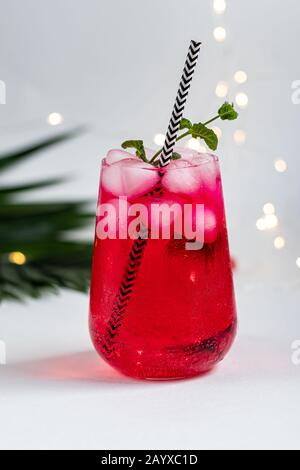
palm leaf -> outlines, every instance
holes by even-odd
[[[4,155],[0,156],[0,172],[8,169],[12,166],[22,162],[24,160],[31,157],[35,154],[41,151],[68,140],[80,135],[85,128],[81,127],[76,129],[62,133],[53,137],[47,138],[40,141],[36,143],[29,145],[24,148],[19,149],[8,153]]]
[[[88,201],[68,201],[37,203],[33,202],[20,203],[17,198],[20,194],[62,183],[62,177],[37,181],[21,185],[0,186],[0,300],[7,300],[22,301],[29,297],[34,298],[39,298],[47,293],[57,293],[60,288],[66,288],[86,292],[89,286],[89,278],[92,250],[92,244],[88,242],[71,241],[66,238],[89,224],[94,216],[86,209]],[[30,145],[24,148],[0,157],[0,171],[2,172],[43,150],[79,135],[81,128]],[[24,255],[26,262],[22,265],[17,265],[12,256],[17,251]]]
[[[10,198],[11,196],[15,196],[19,193],[36,190],[36,189],[40,189],[48,187],[62,183],[66,178],[53,178],[47,180],[34,182],[21,185],[16,185],[4,186],[0,187],[0,201],[1,203],[6,200]]]

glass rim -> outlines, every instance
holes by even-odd
[[[161,171],[168,169],[168,171],[175,171],[196,168],[206,165],[213,162],[218,164],[219,160],[218,156],[212,153],[205,153],[199,152],[192,150],[198,155],[196,156],[202,157],[202,161],[194,162],[190,161],[190,166],[184,167],[169,167],[169,165],[163,168],[157,167],[152,166],[151,169],[148,165],[151,163],[147,163],[140,160],[140,162],[145,164],[145,166],[141,166],[137,167],[134,163],[131,165],[126,165],[125,169],[131,168],[136,170]],[[114,167],[115,163],[110,164],[106,162],[106,157],[104,157],[101,162],[101,165],[103,168],[108,167]],[[120,160],[120,162],[128,161],[130,160],[129,157],[128,159]],[[122,169],[122,165],[116,167]],[[184,156],[182,159],[184,160]]]

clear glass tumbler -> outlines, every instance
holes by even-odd
[[[199,375],[207,371],[224,358],[233,342],[236,332],[236,309],[219,164],[217,156],[186,151],[185,159],[175,161],[163,170],[144,163],[134,157],[111,163],[111,159],[105,159],[102,164],[93,261],[90,301],[90,331],[97,352],[112,366],[128,376],[144,379],[160,380],[181,379]],[[202,238],[198,248],[191,248],[193,240],[186,235],[182,218],[186,206],[192,213],[190,219],[195,227],[195,217],[201,218]],[[155,219],[151,211],[161,205],[169,212],[166,218]],[[169,223],[167,234],[162,232]],[[139,214],[139,225],[135,220]],[[203,209],[195,211],[196,206]]]

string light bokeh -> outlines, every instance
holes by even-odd
[[[225,41],[227,36],[227,33],[225,28],[223,27],[216,27],[213,32],[214,37],[217,42],[221,43]]]
[[[47,120],[48,124],[52,126],[57,126],[63,123],[63,117],[60,113],[56,112],[53,112],[48,115]]]
[[[249,99],[246,93],[242,92],[236,95],[235,101],[238,107],[242,108],[246,108],[248,105]]]
[[[281,229],[281,224],[274,204],[270,202],[264,204],[263,209],[263,214],[256,220],[256,227],[259,232],[272,232]],[[243,112],[249,107],[249,96],[245,89],[241,89],[235,95],[235,105]],[[222,79],[217,84],[215,93],[217,97],[222,98],[228,97],[231,93],[229,81]],[[240,69],[233,73],[233,82],[239,87],[244,87],[248,80],[248,74],[244,69]],[[246,144],[247,136],[246,130],[241,128],[235,130],[233,134],[233,141],[238,146],[242,146]],[[220,16],[226,12],[226,2],[222,0],[213,0],[213,8],[217,21],[220,21]],[[227,29],[223,20],[223,25],[218,27],[213,30],[213,34],[217,43],[225,42],[227,35]],[[278,158],[274,163],[274,168],[277,173],[282,174],[286,173],[288,169],[287,161],[283,158]],[[276,250],[280,251],[286,247],[287,241],[284,236],[278,234],[273,240],[273,245]],[[296,260],[296,265],[300,270],[300,256]],[[219,138],[223,134],[218,134],[218,130],[214,129]]]
[[[280,173],[285,173],[287,171],[288,167],[288,166],[285,160],[281,159],[277,160],[276,160],[274,164],[275,168],[276,171]]]
[[[155,135],[153,140],[156,145],[160,147],[164,145],[165,139],[165,135],[161,133],[159,133]]]
[[[275,238],[274,243],[274,247],[278,250],[280,250],[284,248],[286,244],[285,238],[281,236],[279,236]]]
[[[234,133],[234,135],[233,135],[235,143],[240,146],[241,145],[243,145],[246,141],[246,139],[247,135],[245,131],[240,129],[237,129]]]
[[[229,89],[228,83],[224,81],[219,81],[216,87],[216,96],[220,98],[224,98],[228,95]]]
[[[216,97],[223,100],[226,99],[230,100],[231,95],[234,93],[234,102],[240,113],[245,113],[250,104],[249,96],[246,87],[249,80],[248,71],[243,68],[239,68],[228,76],[220,78],[216,85],[215,92]],[[260,232],[272,232],[282,230],[282,225],[273,202],[269,202],[264,204],[262,213],[255,222],[256,229]],[[227,8],[227,4],[225,0],[212,0],[213,13],[216,17],[217,24],[213,29],[212,33],[214,38],[217,43],[225,43],[228,36],[228,27],[225,23],[225,15]],[[238,128],[233,131],[233,142],[238,147],[246,146],[248,134],[245,128]],[[203,153],[208,151],[207,147],[198,140],[191,138],[185,144],[186,147]],[[287,238],[278,233],[274,239],[274,234],[271,242],[274,248],[279,251],[284,249],[287,244]],[[274,169],[279,174],[285,174],[288,170],[288,163],[282,156],[274,161]],[[157,134],[154,138],[155,144],[161,146],[164,142],[164,134]],[[214,125],[213,129],[220,140],[222,137],[222,129]],[[296,260],[296,264],[300,269],[300,256]]]
[[[23,253],[19,252],[13,252],[9,254],[8,258],[10,263],[15,264],[21,266],[25,264],[26,262],[26,257]]]
[[[237,84],[242,84],[246,83],[248,77],[246,73],[247,72],[239,70],[241,71],[237,71],[234,76],[234,79]]]
[[[214,0],[213,2],[213,6],[215,13],[219,14],[223,14],[225,12],[227,5],[225,0]]]

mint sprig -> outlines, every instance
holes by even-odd
[[[148,161],[146,157],[146,154],[143,141],[141,140],[129,140],[122,143],[122,148],[126,150],[126,149],[133,148],[136,150],[136,154],[139,158],[145,162],[149,162]]]
[[[194,124],[186,118],[183,118],[180,123],[180,130],[184,130],[186,131],[177,138],[177,142],[189,136],[202,140],[205,142],[209,149],[215,151],[218,146],[218,138],[214,130],[209,128],[209,125],[219,119],[232,121],[238,119],[238,113],[235,111],[233,103],[225,102],[219,109],[217,115],[204,123],[199,122]],[[130,140],[122,143],[122,148],[126,149],[129,148],[134,148],[136,151],[136,155],[144,161],[148,163],[146,156],[143,140]],[[156,166],[158,158],[162,152],[162,147],[153,157],[149,163],[150,163]],[[177,153],[173,153],[172,158],[174,161],[182,157]]]
[[[233,102],[232,104],[225,102],[219,110],[218,113],[220,119],[225,120],[236,120],[238,117],[238,113],[235,111]]]
[[[179,153],[175,152],[173,152],[171,159],[173,160],[177,160],[181,159],[181,155]]]
[[[216,150],[218,146],[218,138],[215,132],[211,129],[210,129],[205,125],[201,123],[197,123],[199,124],[194,124],[191,129],[191,134],[193,138],[199,138],[205,141],[206,145],[212,150]]]
[[[190,129],[194,126],[193,125],[190,120],[189,120],[185,118],[183,118],[180,123],[180,130],[189,129]]]

